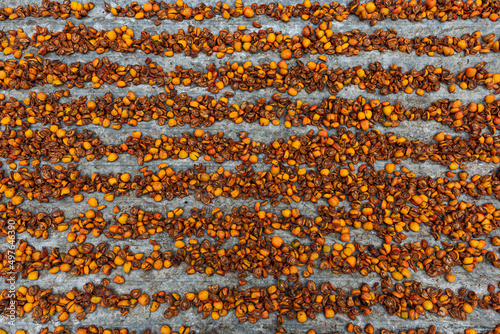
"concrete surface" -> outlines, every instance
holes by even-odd
[[[233,313],[218,320],[204,319],[192,309],[181,313],[176,317],[165,321],[163,314],[166,308],[164,304],[156,313],[150,313],[148,308],[138,306],[123,318],[117,311],[99,309],[81,322],[73,316],[62,324],[71,329],[94,324],[106,328],[128,328],[140,333],[147,329],[158,332],[162,324],[169,324],[174,331],[182,325],[188,325],[198,333],[273,333],[276,328],[276,316],[250,324],[240,325]],[[150,294],[160,291],[184,293],[201,289],[213,284],[232,286],[237,284],[237,275],[215,276],[185,275],[185,265],[175,268],[144,272],[139,270],[125,275],[121,269],[114,271],[110,279],[116,274],[123,274],[127,283],[120,286],[113,285],[116,291],[123,293],[138,288]],[[327,62],[332,67],[350,67],[378,61],[384,66],[398,64],[406,70],[413,68],[421,69],[429,64],[446,67],[455,73],[482,61],[488,61],[487,68],[491,71],[500,69],[500,57],[496,54],[468,56],[432,57],[388,51],[381,53],[377,51],[352,57],[330,56]],[[434,35],[441,36],[458,36],[480,30],[484,35],[493,32],[500,35],[500,25],[487,20],[474,19],[441,23],[435,20],[412,23],[405,21],[384,21],[371,28],[367,22],[352,16],[346,22],[333,22],[333,30],[344,31],[358,29],[370,33],[377,29],[397,29],[400,34],[408,37]],[[442,333],[458,333],[471,326],[478,331],[494,328],[500,321],[500,314],[490,311],[477,309],[463,322],[428,314],[415,321],[401,319],[395,316],[391,317],[378,305],[370,316],[358,316],[354,323],[363,327],[370,322],[376,329],[385,328],[395,331],[429,327],[434,324]],[[241,23],[252,29],[252,19],[240,18],[227,21],[221,18],[196,23],[192,21],[177,22],[165,21],[157,27],[150,21],[115,17],[104,12],[104,1],[94,0],[96,6],[85,19],[71,21],[88,25],[98,29],[108,29],[128,25],[138,35],[141,30],[175,32],[181,28],[186,29],[190,24],[211,29],[215,32],[225,28],[234,31]],[[82,203],[74,204],[70,198],[45,204],[26,201],[22,207],[33,212],[63,210],[68,218],[90,209],[86,201],[91,195],[109,206],[104,211],[104,217],[111,218],[111,208],[117,204],[124,212],[136,205],[145,210],[165,212],[181,206],[188,212],[190,208],[204,206],[191,197],[158,203],[149,198],[121,197],[110,203],[104,202],[102,194],[87,195]],[[201,70],[209,63],[223,64],[227,61],[267,62],[279,59],[279,54],[270,52],[254,54],[239,53],[220,59],[202,54],[195,59],[180,54],[167,58],[142,53],[122,54],[112,52],[105,54],[110,60],[126,64],[142,64],[148,56],[168,70],[179,64]],[[467,273],[461,268],[452,268],[457,278],[456,283],[449,283],[442,277],[429,278],[424,272],[412,273],[412,278],[430,286],[458,290],[463,287],[474,289],[480,295],[486,292],[487,284],[498,284],[500,269],[483,262],[473,273]],[[446,88],[423,96],[400,94],[383,97],[350,87],[341,91],[339,96],[353,98],[361,94],[366,97],[403,103],[407,106],[427,106],[429,102],[444,98],[449,98],[480,102],[488,92],[482,88],[471,91],[456,90],[454,94],[449,94]],[[247,131],[252,139],[268,141],[294,134],[306,134],[312,127],[286,129],[283,125],[262,127],[257,124],[234,124],[228,121],[222,121],[207,129],[212,132],[223,131],[229,136],[236,137],[239,131]],[[133,128],[127,125],[118,131],[91,125],[87,127],[96,133],[106,143],[120,142],[137,129],[156,138],[161,134],[174,135],[195,131],[189,127],[161,127],[154,121]],[[37,282],[18,280],[15,284],[28,286],[36,284],[44,288],[51,288],[56,292],[65,292],[74,287],[82,289],[84,283],[91,281],[98,283],[105,275],[100,274],[76,278],[64,273],[53,275],[43,272]],[[300,324],[296,321],[287,321],[283,326],[290,333],[305,333],[311,328],[318,333],[344,332],[346,324],[352,321],[346,316],[338,315],[329,320],[318,314],[315,320]],[[455,133],[448,128],[434,121],[426,122],[402,122],[399,127],[386,129],[379,124],[380,131],[390,131],[407,138],[428,141],[438,132]],[[316,271],[312,278],[315,282],[330,281],[335,286],[349,290],[358,287],[365,282],[371,284],[381,280],[375,273],[363,278],[360,274],[347,275]],[[122,158],[112,164],[106,161],[80,162],[78,167],[82,173],[125,171],[136,174],[139,168],[135,159]],[[157,94],[163,90],[159,87],[137,86],[124,89],[106,85],[95,91],[88,85],[83,89],[72,89],[72,99],[86,94],[89,98],[104,95],[107,91],[124,96],[128,90],[133,90],[138,96]],[[64,26],[65,20],[27,18],[10,22],[0,22],[0,29],[8,30],[22,27],[30,36],[37,25],[59,30]],[[0,327],[11,333],[24,328],[29,334],[38,332],[41,328],[48,327],[52,329],[61,324],[55,316],[47,325],[41,325],[27,316],[17,320],[13,328],[0,323]],[[299,34],[306,23],[300,19],[292,19],[288,24],[257,16],[253,18],[263,25],[262,29],[273,27],[275,31],[285,31],[289,34]],[[31,239],[27,234],[17,235],[18,239],[25,239],[37,247],[59,247],[64,250],[69,248],[65,233],[52,233],[47,240]],[[406,161],[402,164],[419,175],[444,176],[446,168],[432,162],[417,164]],[[102,237],[86,239],[95,244],[104,240],[113,245],[130,245],[132,250],[149,252],[152,248],[146,240],[113,242]],[[228,214],[233,206],[252,205],[256,202],[218,198],[208,208],[220,207]],[[375,235],[363,230],[352,231],[354,242],[379,245],[381,241]],[[275,91],[267,89],[250,94],[238,91],[232,100],[239,102],[271,96]],[[65,62],[88,61],[98,56],[95,52],[61,57],[54,54],[46,55],[50,59],[60,59]],[[491,164],[476,162],[468,164],[469,174],[486,174],[498,167]],[[309,95],[303,90],[296,98],[311,102],[319,101],[329,95],[326,90]],[[428,229],[423,228],[419,233],[408,233],[408,241],[433,240]],[[259,279],[249,276],[246,287],[275,284],[273,279]],[[295,205],[304,213],[314,217],[318,209],[311,202]],[[163,246],[162,250],[173,249],[173,242],[166,235],[158,235],[154,238]],[[193,163],[187,160],[166,161],[175,169],[192,167]],[[186,91],[191,97],[209,93],[203,89],[178,87],[179,92]],[[14,6],[40,1],[18,0],[1,0],[0,6]],[[6,96],[21,99],[28,95],[28,91],[6,91]],[[277,212],[287,207],[281,203],[278,207],[265,206],[263,210]],[[36,87],[33,91],[53,92],[54,87]],[[498,207],[498,202],[492,197],[480,199],[479,203],[493,202]],[[112,6],[128,4],[128,0],[109,1]],[[160,162],[154,161],[146,164],[154,171]],[[330,244],[338,240],[338,236],[330,235],[326,240]],[[206,164],[210,170],[217,169],[218,165],[213,162]],[[227,168],[235,167],[235,163],[227,162],[222,165]],[[317,57],[305,56],[302,61],[317,60]],[[268,168],[263,164],[257,164],[256,169]],[[2,239],[0,250],[5,251],[5,244]],[[289,239],[289,234],[278,232],[283,237]],[[283,5],[298,1],[284,0]],[[198,1],[187,1],[192,5],[197,5]],[[6,284],[1,282],[0,288],[5,290]],[[376,166],[380,169],[384,163],[380,162]],[[216,0],[211,0],[206,3],[214,4]],[[490,245],[489,249],[499,251]]]

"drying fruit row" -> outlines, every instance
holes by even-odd
[[[327,170],[316,171],[275,165],[266,170],[255,170],[250,166],[236,166],[236,171],[220,167],[214,172],[207,171],[205,166],[201,164],[189,169],[176,171],[164,163],[160,164],[157,172],[150,171],[147,166],[140,169],[141,175],[132,176],[122,172],[103,174],[95,173],[91,175],[81,174],[73,162],[64,167],[57,165],[53,167],[47,165],[35,166],[31,172],[26,168],[21,168],[6,175],[5,170],[0,170],[0,194],[12,200],[14,204],[21,204],[24,198],[41,202],[48,202],[50,198],[61,199],[67,196],[74,197],[75,202],[83,201],[83,193],[92,193],[97,192],[114,196],[129,196],[133,191],[137,197],[147,195],[157,201],[181,198],[194,194],[195,199],[207,205],[213,199],[220,196],[225,198],[267,200],[275,207],[280,202],[288,205],[294,202],[308,202],[317,203],[321,199],[327,200],[330,205],[337,206],[341,200],[352,202],[369,200],[376,204],[392,202],[398,206],[408,203],[419,206],[425,207],[456,200],[462,195],[466,194],[476,199],[491,197],[500,198],[500,173],[496,171],[490,174],[469,176],[468,172],[461,172],[456,179],[454,172],[448,177],[433,178],[429,176],[417,176],[404,167],[391,173],[361,165],[355,173],[353,169],[336,167],[333,171]]]
[[[316,267],[321,271],[327,270],[337,274],[349,274],[357,272],[364,276],[375,273],[381,276],[388,285],[392,285],[392,279],[399,281],[410,278],[412,272],[423,270],[431,277],[446,275],[446,279],[452,283],[456,277],[451,273],[453,268],[460,266],[471,273],[481,262],[500,268],[500,261],[496,252],[485,250],[486,240],[472,240],[468,243],[461,242],[454,245],[447,242],[441,242],[441,246],[432,246],[425,240],[397,245],[393,243],[384,243],[378,248],[372,245],[354,243],[326,245],[324,238],[319,238],[311,243],[302,243],[296,239],[287,244],[280,236],[269,236],[257,237],[248,233],[236,237],[239,242],[232,247],[226,249],[223,242],[212,242],[206,239],[201,242],[194,238],[187,240],[181,237],[177,238],[172,249],[162,252],[161,247],[154,239],[150,241],[154,248],[149,254],[132,252],[128,246],[111,246],[103,242],[97,245],[85,243],[71,247],[66,253],[58,248],[48,249],[38,249],[21,239],[16,249],[13,269],[9,265],[9,250],[0,254],[0,272],[5,275],[10,271],[20,275],[21,279],[38,280],[40,272],[54,274],[61,272],[69,272],[73,277],[101,273],[108,275],[121,266],[125,273],[138,270],[143,271],[168,269],[186,264],[186,274],[224,275],[228,273],[237,273],[241,284],[245,284],[247,275],[251,274],[257,278],[272,276],[279,279],[283,274],[291,283],[313,275]]]
[[[219,58],[238,52],[279,52],[282,59],[300,58],[306,54],[344,55],[349,56],[356,55],[363,51],[378,51],[383,52],[387,50],[433,56],[437,54],[448,56],[458,53],[473,55],[499,51],[500,43],[493,32],[483,37],[480,31],[458,37],[447,36],[443,38],[432,36],[408,38],[401,36],[393,29],[384,31],[380,28],[370,35],[357,29],[350,31],[335,33],[330,24],[323,23],[316,28],[309,26],[304,27],[301,35],[291,36],[271,28],[246,33],[247,28],[243,26],[233,32],[224,29],[218,32],[212,32],[206,28],[202,29],[189,26],[187,32],[182,29],[175,33],[162,32],[153,35],[143,30],[137,38],[133,30],[125,26],[108,30],[99,30],[83,24],[76,25],[69,21],[61,31],[54,31],[37,26],[35,33],[30,37],[21,29],[4,32],[0,31],[0,51],[7,55],[11,55],[20,59],[24,50],[31,46],[41,55],[53,52],[59,55],[66,55],[95,51],[100,54],[110,51],[129,53],[141,50],[146,53],[171,57],[175,54],[182,53],[195,58],[200,52],[209,55],[215,54]]]
[[[192,7],[181,0],[169,3],[151,0],[141,6],[135,1],[124,7],[112,7],[106,3],[105,10],[116,16],[140,19],[154,19],[157,25],[163,20],[173,20],[180,21],[192,19],[199,21],[220,17],[227,19],[234,17],[241,17],[252,18],[256,15],[265,15],[276,20],[287,22],[293,17],[317,24],[323,21],[328,22],[335,20],[340,21],[348,19],[351,14],[362,20],[370,20],[370,24],[374,25],[379,21],[390,19],[394,20],[405,19],[412,21],[419,21],[425,18],[430,19],[436,19],[442,22],[459,19],[488,18],[492,21],[499,19],[500,5],[495,1],[474,1],[470,0],[457,2],[448,0],[443,1],[427,0],[423,3],[415,0],[396,0],[384,1],[378,0],[361,3],[357,0],[352,1],[346,6],[335,1],[329,4],[322,4],[306,0],[301,4],[284,6],[280,3],[260,4],[254,3],[246,7],[241,0],[236,0],[234,6],[219,1],[213,6],[202,3],[198,6]]]
[[[184,294],[160,292],[152,294],[145,293],[138,289],[133,290],[126,294],[118,295],[109,285],[109,280],[105,278],[101,284],[86,283],[81,290],[75,288],[63,294],[56,294],[50,289],[41,288],[37,286],[19,287],[15,295],[17,317],[21,318],[29,314],[43,325],[55,316],[61,323],[73,317],[80,320],[99,309],[106,309],[118,311],[125,316],[133,307],[149,307],[150,312],[155,312],[164,304],[170,305],[164,312],[164,318],[169,319],[192,308],[206,318],[210,317],[215,320],[234,312],[240,323],[255,323],[261,319],[267,319],[272,314],[276,314],[278,327],[288,321],[296,321],[303,323],[321,313],[327,318],[332,318],[337,314],[345,314],[354,320],[360,314],[369,315],[377,304],[382,306],[390,316],[414,320],[427,313],[459,320],[466,320],[469,313],[490,309],[500,313],[500,294],[494,285],[489,284],[488,293],[481,297],[473,291],[462,288],[456,293],[452,290],[427,287],[416,281],[398,283],[391,288],[384,284],[375,283],[373,287],[363,283],[360,288],[349,291],[334,287],[330,282],[316,283],[312,281],[289,284],[281,280],[276,284],[263,287],[253,287],[242,290],[237,286],[231,287],[210,286],[206,289]],[[0,296],[0,314],[5,311],[5,304],[9,302],[7,290],[3,290]]]
[[[211,133],[200,129],[175,136],[162,135],[158,138],[143,135],[140,131],[136,131],[123,142],[114,144],[105,143],[90,130],[66,130],[56,125],[38,130],[12,130],[8,128],[0,132],[0,157],[7,159],[8,163],[19,161],[21,166],[41,164],[41,160],[53,163],[64,163],[79,162],[82,158],[91,161],[105,158],[110,162],[116,161],[122,156],[135,156],[139,164],[156,160],[179,159],[214,161],[220,163],[227,161],[239,161],[249,165],[262,161],[266,164],[315,167],[318,171],[331,170],[339,165],[365,163],[372,168],[376,161],[393,160],[386,164],[386,169],[390,174],[394,171],[395,165],[411,159],[414,163],[432,161],[447,166],[452,170],[465,167],[468,162],[480,161],[497,164],[500,162],[500,137],[488,134],[475,138],[452,137],[441,132],[436,134],[433,141],[425,142],[400,137],[391,132],[383,134],[374,129],[367,132],[353,132],[343,127],[339,128],[337,135],[329,134],[326,130],[318,131],[310,130],[307,135],[299,136],[294,135],[287,138],[277,138],[268,142],[252,140],[245,131],[239,132],[239,139],[230,138],[223,132]]]
[[[455,241],[460,240],[474,243],[473,239],[486,236],[500,226],[500,211],[492,203],[477,205],[462,201],[453,201],[423,208],[406,205],[399,207],[392,202],[384,202],[380,207],[370,203],[362,206],[353,203],[350,210],[345,207],[318,206],[318,216],[312,218],[302,214],[298,209],[283,209],[280,214],[264,211],[260,202],[255,204],[253,210],[245,205],[233,208],[230,214],[224,214],[220,208],[214,208],[208,216],[206,209],[193,208],[187,218],[182,208],[177,208],[165,214],[143,210],[136,206],[108,221],[103,217],[102,206],[93,196],[87,202],[94,208],[69,218],[60,210],[49,213],[41,212],[33,213],[7,203],[0,204],[0,235],[7,236],[9,229],[19,234],[28,233],[31,237],[47,239],[51,231],[66,232],[68,242],[84,243],[88,237],[97,238],[102,235],[109,239],[120,240],[150,239],[158,234],[166,233],[173,239],[210,236],[220,242],[229,238],[250,235],[259,238],[272,234],[277,230],[290,231],[294,237],[307,238],[313,241],[322,241],[324,237],[333,233],[340,234],[340,241],[351,242],[350,230],[362,228],[368,231],[374,231],[387,243],[395,242],[399,244],[406,239],[406,233],[419,231],[422,224],[429,226],[436,241],[440,239],[443,234]],[[493,246],[500,246],[500,238],[496,236],[491,239]],[[111,211],[116,215],[122,211],[116,206]],[[14,225],[9,227],[8,221],[14,219]]]
[[[454,91],[454,82],[458,83],[460,88],[472,90],[482,86],[497,93],[500,88],[500,73],[490,73],[485,67],[487,62],[482,62],[461,72],[454,74],[448,69],[429,65],[420,70],[413,69],[405,72],[397,64],[384,69],[379,62],[370,64],[366,69],[361,66],[345,69],[340,68],[334,69],[328,68],[327,64],[310,62],[303,64],[300,60],[296,60],[296,66],[289,65],[286,61],[264,63],[254,66],[250,60],[242,64],[229,62],[217,68],[213,63],[209,64],[203,72],[176,65],[175,70],[167,72],[148,58],[145,65],[130,65],[122,66],[117,63],[113,63],[106,57],[88,62],[63,63],[58,60],[45,60],[38,56],[27,55],[28,60],[12,60],[0,61],[0,89],[28,89],[49,84],[54,86],[83,87],[85,83],[93,83],[93,88],[99,88],[104,84],[115,84],[119,87],[146,84],[164,87],[167,93],[178,85],[203,87],[214,94],[227,87],[234,90],[251,91],[272,87],[280,92],[294,96],[303,89],[308,93],[326,90],[335,95],[345,87],[354,85],[370,93],[378,92],[383,95],[394,94],[403,91],[408,94],[415,93],[419,95],[440,90],[442,83]]]
[[[59,18],[64,19],[70,18],[71,15],[78,19],[82,18],[87,16],[89,11],[90,11],[94,8],[94,4],[92,2],[82,3],[75,1],[65,0],[62,2],[46,0],[42,0],[42,6],[33,5],[19,6],[15,8],[7,7],[0,8],[0,21],[17,19],[20,18],[32,17],[36,18],[43,17],[47,17],[51,16],[55,19]]]
[[[401,103],[382,102],[378,99],[368,100],[360,96],[356,99],[348,99],[331,96],[314,104],[299,100],[294,102],[276,92],[269,101],[263,98],[238,104],[230,101],[234,94],[229,92],[217,99],[213,96],[206,95],[195,98],[174,90],[169,93],[140,97],[130,91],[124,96],[115,96],[109,93],[90,101],[86,95],[65,103],[59,100],[72,95],[68,89],[49,94],[32,92],[22,101],[12,98],[8,99],[0,93],[0,124],[13,128],[20,126],[22,130],[27,130],[33,124],[66,126],[73,125],[82,126],[92,124],[119,130],[124,123],[133,126],[154,120],[161,126],[166,124],[171,127],[189,125],[193,127],[208,127],[221,120],[230,120],[236,124],[247,123],[258,123],[262,126],[279,125],[283,120],[286,128],[313,125],[321,128],[334,129],[342,126],[353,127],[366,131],[380,123],[387,127],[396,127],[403,121],[432,120],[447,126],[459,133],[466,132],[470,137],[478,138],[485,129],[494,135],[500,127],[500,100],[495,100],[494,94],[486,96],[483,103],[471,103],[464,105],[461,100],[442,99],[428,104],[428,107],[406,107]]]

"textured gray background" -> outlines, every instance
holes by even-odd
[[[167,320],[162,317],[167,305],[163,305],[154,313],[149,313],[149,307],[138,306],[123,318],[118,312],[100,308],[81,322],[73,315],[63,325],[72,329],[93,324],[107,328],[125,328],[142,332],[145,328],[157,332],[165,322],[176,330],[182,325],[188,325],[199,333],[270,333],[276,330],[276,316],[272,315],[266,320],[240,325],[233,312],[217,321],[203,318],[193,309],[179,313],[177,317]],[[164,21],[157,28],[152,21],[117,17],[104,13],[104,2],[96,0],[94,10],[83,20],[70,19],[77,24],[81,22],[96,29],[109,29],[126,25],[134,30],[136,37],[145,29],[152,34],[164,30],[172,34],[191,25],[210,28],[214,34],[225,28],[234,31],[242,23],[251,31],[254,20],[262,24],[262,29],[269,27],[291,35],[300,34],[306,22],[292,18],[288,24],[261,16],[226,20],[218,18],[201,22],[191,21],[178,22]],[[185,264],[180,267],[147,272],[137,271],[125,275],[120,267],[110,275],[123,274],[127,284],[111,286],[120,294],[138,288],[150,294],[160,291],[184,293],[205,288],[210,285],[235,286],[238,280],[234,273],[225,276],[185,275]],[[383,53],[376,51],[352,57],[328,56],[328,67],[367,66],[370,62],[379,61],[385,67],[395,63],[407,70],[413,68],[420,69],[428,65],[443,66],[455,73],[483,61],[488,61],[487,70],[499,72],[500,58],[494,53],[466,57],[460,54],[449,57],[431,57],[387,51]],[[352,16],[345,22],[333,22],[333,31],[346,31],[357,29],[370,33],[378,29],[397,29],[401,36],[407,37],[435,35],[456,37],[479,30],[485,35],[489,33],[500,33],[499,25],[488,20],[461,20],[443,23],[427,20],[413,23],[406,21],[384,21],[371,28],[368,23]],[[478,331],[493,328],[500,320],[500,315],[490,310],[477,309],[463,322],[428,314],[415,321],[390,317],[382,307],[376,306],[370,316],[360,316],[353,323],[363,327],[370,322],[376,329],[405,330],[436,325],[439,331],[446,333],[458,333],[471,326]],[[33,212],[63,210],[69,219],[90,208],[86,201],[92,196],[108,206],[104,211],[104,218],[112,219],[111,207],[118,205],[124,213],[136,204],[144,210],[166,212],[182,206],[187,214],[192,207],[202,208],[203,204],[190,197],[157,203],[150,198],[122,197],[111,203],[105,202],[102,194],[85,195],[83,203],[74,204],[70,198],[45,204],[27,201],[21,206]],[[208,63],[223,64],[227,61],[267,62],[279,59],[279,54],[270,52],[257,54],[237,53],[220,60],[202,54],[195,59],[178,54],[171,58],[149,55],[139,51],[133,54],[106,53],[108,58],[121,64],[142,64],[148,56],[169,71],[177,64],[202,70]],[[459,266],[452,269],[458,280],[450,284],[442,277],[430,278],[423,272],[413,273],[411,278],[433,287],[450,288],[457,292],[462,287],[472,288],[480,295],[486,292],[487,284],[498,284],[500,269],[482,262],[473,273],[468,273]],[[437,92],[420,96],[401,93],[383,97],[350,87],[341,91],[338,96],[354,98],[361,94],[369,99],[378,97],[382,101],[401,102],[407,107],[415,106],[426,107],[429,102],[443,98],[460,99],[465,103],[474,101],[480,103],[488,92],[481,87],[471,92],[457,88],[454,94],[449,94],[446,86]],[[227,136],[237,137],[239,131],[247,131],[252,139],[268,141],[296,134],[305,135],[312,127],[286,129],[283,125],[262,127],[257,124],[234,124],[228,121],[222,121],[205,130],[212,132],[224,131]],[[193,131],[189,126],[172,128],[159,126],[154,122],[141,123],[135,128],[125,125],[118,131],[91,125],[86,127],[97,133],[104,143],[116,143],[124,141],[135,130],[156,137],[165,134],[171,136]],[[36,284],[43,288],[52,288],[57,293],[66,292],[75,287],[82,289],[84,283],[90,281],[97,283],[106,275],[100,274],[75,278],[66,273],[50,274],[42,272],[37,282],[20,280],[15,284],[28,286]],[[382,131],[390,131],[402,136],[427,142],[439,131],[455,135],[450,129],[436,122],[403,122],[398,128],[385,129],[381,124],[376,127]],[[288,320],[283,326],[291,333],[305,333],[309,329],[315,329],[317,333],[343,332],[350,319],[338,313],[334,318],[328,320],[322,315],[303,324]],[[115,162],[82,160],[77,166],[82,173],[126,171],[136,176],[140,167],[135,159],[123,155]],[[316,270],[312,278],[316,282],[330,281],[335,286],[350,290],[358,287],[363,283],[372,284],[381,280],[375,273],[363,278],[360,274],[345,275]],[[161,87],[138,86],[122,89],[107,84],[96,90],[87,85],[85,89],[71,89],[72,99],[86,94],[90,100],[109,91],[122,97],[130,88],[139,96],[157,94],[163,91]],[[53,30],[61,30],[66,21],[49,18],[0,21],[0,29],[6,30],[22,28],[31,36],[37,24]],[[65,233],[52,233],[48,240],[34,240],[26,234],[16,236],[39,248],[59,247],[63,250],[70,249]],[[29,315],[16,320],[15,328],[0,324],[9,334],[21,328],[32,334],[45,327],[53,328],[61,324],[55,316],[46,326],[35,323]],[[448,169],[432,162],[416,164],[406,161],[402,165],[419,174],[442,178]],[[132,251],[149,253],[153,248],[147,241],[111,241],[103,237],[97,239],[88,236],[87,242],[97,243],[105,240],[112,246],[130,244]],[[276,91],[267,89],[251,93],[235,92],[234,102],[253,101],[262,97],[270,98]],[[218,198],[208,208],[220,207],[228,214],[233,206],[252,205],[256,202]],[[371,232],[358,230],[351,232],[353,242],[380,245],[381,241]],[[99,55],[92,52],[61,57],[48,53],[47,58],[68,62],[92,60]],[[467,164],[470,175],[490,173],[497,166],[480,162]],[[309,95],[303,90],[296,98],[313,103],[319,102],[330,94],[326,90]],[[407,242],[426,239],[434,243],[427,227],[423,227],[419,233],[409,232]],[[256,279],[250,274],[245,288],[275,284],[274,279]],[[292,204],[305,214],[316,217],[317,207],[311,203]],[[166,161],[176,170],[194,166],[190,159]],[[162,251],[174,249],[172,240],[164,235],[154,237],[162,246]],[[178,92],[185,92],[194,97],[209,92],[200,88],[185,88],[178,86]],[[32,2],[27,0],[0,0],[0,6],[15,6]],[[6,96],[21,99],[28,95],[28,91],[6,91]],[[278,207],[264,206],[265,211],[278,212],[287,207],[281,203]],[[54,92],[54,86],[36,87],[34,91]],[[110,1],[111,6],[125,6],[129,0]],[[486,197],[477,202],[499,204],[494,198]],[[335,234],[327,237],[328,245],[340,240]],[[144,164],[156,171],[160,160]],[[301,61],[318,61],[317,56],[306,55]],[[219,165],[212,161],[206,164],[209,170],[215,170]],[[287,241],[293,240],[290,234],[278,232]],[[235,162],[225,162],[224,168],[234,168]],[[267,165],[258,163],[255,169],[267,169]],[[187,1],[193,6],[198,5],[198,1]],[[299,2],[285,0],[284,5]],[[379,162],[376,167],[383,168],[384,162]],[[5,244],[2,240],[0,250],[5,250]],[[6,285],[0,282],[0,288],[5,289]],[[461,200],[472,200],[464,195]],[[489,250],[499,251],[490,245]]]

